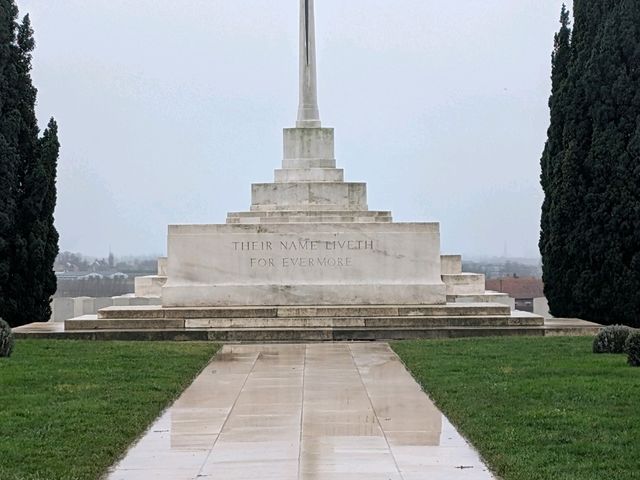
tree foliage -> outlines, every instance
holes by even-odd
[[[39,321],[47,321],[50,316],[50,299],[56,289],[56,281],[52,266],[58,251],[58,235],[53,223],[53,216],[56,200],[56,175],[59,146],[56,122],[52,119],[42,137],[40,137],[35,111],[37,91],[33,85],[30,74],[33,50],[35,46],[31,24],[28,14],[21,22],[17,21],[18,10],[13,0],[0,0],[0,315],[13,326]]]
[[[577,317],[609,324],[618,323],[640,326],[640,172],[640,3],[636,0],[575,0],[573,30],[569,28],[569,15],[564,7],[561,16],[561,28],[557,35],[552,60],[552,95],[550,100],[551,122],[541,163],[542,169],[541,182],[546,195],[542,211],[540,246],[546,295],[553,315],[565,317]]]

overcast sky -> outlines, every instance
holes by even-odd
[[[172,223],[224,223],[226,212],[248,210],[251,182],[270,182],[281,161],[282,128],[293,126],[297,110],[298,0],[17,0],[22,14],[30,12],[36,33],[33,78],[39,91],[38,114],[42,126],[53,114],[60,124],[62,149],[59,164],[57,226],[61,235],[61,248],[97,256],[139,254],[163,254],[166,249],[166,227]],[[539,163],[548,124],[550,56],[563,0],[316,0],[320,110],[324,126],[336,127],[336,153],[339,166],[345,168],[347,181],[367,181],[370,209],[392,210],[396,221],[440,221],[444,254],[537,256],[540,208]]]

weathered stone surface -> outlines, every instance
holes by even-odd
[[[287,128],[283,130],[283,168],[336,168],[334,142],[334,128]]]
[[[410,328],[480,327],[538,326],[542,326],[543,322],[539,317],[491,317],[476,317],[462,316],[460,317],[322,317],[300,318],[235,318],[189,319],[185,320],[185,329],[222,329],[293,328],[374,328],[378,329],[383,328],[392,330]]]
[[[100,319],[95,319],[99,329],[110,324],[100,323],[106,320],[122,320],[119,328],[134,329],[139,321],[170,319],[183,321],[186,329],[252,329],[265,328],[292,329],[317,328],[326,329],[353,328],[398,329],[464,327],[543,326],[543,318],[524,312],[512,312],[507,306],[499,304],[479,303],[481,304],[450,304],[442,306],[342,306],[330,307],[214,308],[115,307],[104,309],[99,312]],[[165,328],[174,328],[173,324],[167,324]],[[131,322],[131,328],[127,326],[126,320]],[[82,324],[88,328],[89,323]]]
[[[238,307],[236,308],[163,308],[165,318],[203,319],[214,318],[273,318],[277,316],[278,308],[244,307]]]
[[[539,298],[534,298],[533,303],[534,309],[534,313],[542,316],[545,318],[554,318],[550,313],[548,301],[544,296]]]
[[[509,317],[520,313],[530,315],[523,312],[513,312],[504,304],[479,303],[475,304],[469,303],[459,304],[451,303],[444,305],[420,305],[408,306],[396,305],[380,306],[376,305],[366,306],[362,305],[346,306],[302,306],[258,307],[177,307],[145,306],[113,307],[102,309],[98,314],[99,319],[138,318],[214,319],[258,318],[269,319],[312,318],[310,319],[397,317],[493,317],[500,316]]]
[[[445,288],[440,276],[439,225],[425,223],[377,224],[231,225],[171,226],[169,232],[169,279],[163,290],[163,305],[167,307],[306,305],[375,305],[382,301],[392,305],[445,304]]]
[[[162,287],[167,283],[167,277],[155,275],[151,276],[136,277],[134,285],[136,297],[160,298],[162,294]]]
[[[485,276],[480,274],[468,273],[461,273],[463,274],[451,275],[442,275],[442,279],[446,286],[447,296],[459,295],[466,294],[466,295],[473,294],[480,295],[485,292]]]
[[[507,305],[492,303],[471,303],[463,304],[447,303],[449,304],[438,306],[417,306],[401,307],[397,309],[400,316],[493,316],[499,315],[508,316],[511,314],[511,309]]]
[[[252,185],[252,208],[272,210],[273,209],[303,210],[308,206],[313,205],[315,209],[320,208],[324,210],[345,210],[350,211],[367,210],[367,192],[365,183],[327,182],[301,182],[297,183],[265,183]]]
[[[544,326],[468,327],[460,327],[388,328],[359,327],[331,328],[279,328],[257,329],[248,328],[236,329],[227,328],[213,329],[195,329],[127,330],[64,330],[64,324],[57,322],[37,323],[16,328],[14,332],[16,338],[47,339],[145,341],[205,341],[244,342],[276,342],[381,340],[423,338],[464,338],[483,336],[511,336],[516,335],[543,336],[592,336],[600,331],[603,326],[575,319],[547,319]],[[96,316],[90,316],[86,318],[96,320]]]
[[[68,319],[72,318],[76,316],[75,303],[75,298],[60,297],[62,298],[54,298],[52,302],[52,320],[56,322],[63,322]]]
[[[515,310],[515,299],[511,298],[508,294],[504,293],[490,291],[486,291],[481,294],[469,294],[447,295],[447,301],[451,303],[500,303],[509,306],[511,310]]]
[[[77,317],[85,315],[94,313],[94,299],[90,297],[74,297],[74,316]]]
[[[166,257],[160,257],[158,258],[157,267],[157,275],[161,277],[166,277],[167,275],[167,270],[168,258]]]
[[[458,275],[462,274],[462,256],[458,255],[441,255],[442,273],[444,275]]]
[[[65,321],[65,331],[72,331],[99,330],[161,330],[184,329],[184,320],[152,319],[136,319],[132,318],[128,319],[95,319],[94,316],[86,316],[72,319]]]
[[[389,306],[351,306],[303,307],[282,307],[278,308],[278,317],[342,317],[384,316],[397,316],[399,308],[391,305]]]
[[[344,170],[340,169],[320,168],[291,168],[289,169],[279,169],[275,171],[275,183],[306,182],[344,182]]]
[[[161,319],[165,318],[165,311],[161,308],[157,306],[128,306],[124,307],[114,306],[102,309],[96,313],[99,320],[106,319]]]
[[[272,223],[367,223],[371,222],[376,223],[392,223],[392,217],[390,212],[380,211],[342,211],[338,210],[332,211],[306,211],[277,210],[271,211],[233,212],[228,214],[227,220],[226,224],[249,224]]]

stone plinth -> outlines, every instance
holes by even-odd
[[[379,338],[401,338],[407,335],[411,339],[415,329],[429,330],[447,328],[478,328],[539,327],[543,325],[543,318],[525,312],[512,312],[508,306],[489,303],[467,304],[450,304],[440,305],[356,305],[330,306],[178,307],[112,307],[101,310],[96,318],[82,317],[69,320],[64,324],[67,331],[108,330],[181,330],[201,329],[218,331],[265,330],[283,329],[281,335],[289,330],[310,329],[327,330],[360,332],[354,338],[370,330],[376,330]],[[289,336],[287,340],[293,340],[296,336]]]
[[[167,283],[167,276],[152,275],[154,276],[135,277],[135,296],[137,297],[160,298],[162,294],[162,287]]]
[[[442,275],[458,275],[462,274],[462,255],[441,255],[442,271]]]
[[[463,295],[480,295],[485,293],[485,276],[481,274],[469,273],[460,273],[462,274],[448,275],[442,275],[442,279],[446,286],[446,291],[448,296]]]
[[[334,151],[334,129],[330,128],[288,128],[284,130],[284,149],[283,168],[288,169],[311,168],[336,168],[336,161]]]
[[[163,305],[167,307],[262,305],[374,305],[378,304],[419,305],[446,303],[446,290],[441,278],[439,225],[434,223],[338,223],[309,224],[169,226],[169,248],[168,281],[162,292]]]
[[[325,182],[297,182],[295,183],[276,183],[254,184],[252,188],[252,211],[276,210],[305,210],[310,207],[316,210],[344,210],[348,211],[367,210],[366,183]]]
[[[159,257],[157,263],[157,275],[162,277],[166,277],[167,275],[167,267],[168,261],[167,257]]]

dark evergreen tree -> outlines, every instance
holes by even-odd
[[[560,167],[563,154],[563,138],[567,112],[567,84],[571,54],[571,33],[569,13],[563,4],[560,20],[561,27],[554,39],[554,50],[552,56],[552,94],[549,101],[551,122],[548,131],[548,136],[541,162],[541,183],[546,196],[542,207],[541,226],[541,233],[539,246],[543,259],[543,278],[553,280],[545,282],[545,294],[552,304],[566,308],[571,302],[570,295],[561,288],[557,288],[560,282],[554,281],[565,269],[564,261],[566,260],[562,236],[558,230],[562,225],[557,221],[561,212],[557,200],[557,193],[561,185],[561,171]],[[557,307],[554,312],[559,313]]]
[[[7,195],[0,205],[2,218],[7,227],[2,235],[3,242],[0,246],[8,253],[2,267],[4,276],[0,277],[0,315],[13,326],[39,321],[47,321],[50,316],[50,300],[56,289],[56,282],[53,270],[58,238],[53,222],[53,214],[56,198],[55,183],[58,152],[57,126],[52,119],[43,137],[40,139],[35,112],[36,92],[31,80],[31,56],[35,45],[30,21],[27,15],[19,25],[15,20],[17,12],[13,1],[1,0],[3,12],[8,12],[6,25],[13,33],[4,37],[2,48],[8,53],[4,70],[1,133],[0,143],[3,172],[7,173],[8,180],[2,187]]]
[[[571,45],[571,55],[565,87],[559,95],[564,117],[561,151],[550,170],[543,155],[543,166],[549,174],[542,177],[547,197],[543,211],[541,246],[543,257],[546,289],[552,313],[561,316],[575,316],[605,323],[623,323],[640,326],[640,184],[640,3],[636,0],[575,0],[574,30]]]
[[[16,20],[18,11],[12,0],[0,0],[0,318],[5,310],[5,300],[8,296],[6,289],[9,280],[11,260],[11,248],[15,234],[16,203],[19,187],[17,175],[19,158],[17,148],[17,134],[19,130],[20,116],[17,106],[17,96],[16,92],[17,74],[15,63]]]
[[[57,279],[53,267],[59,252],[59,235],[54,223],[54,216],[57,199],[57,169],[60,146],[58,135],[58,125],[52,117],[41,141],[41,160],[47,173],[47,182],[45,186],[45,197],[43,201],[42,219],[47,232],[41,275],[44,292],[43,297],[50,297],[54,295],[57,289]],[[47,302],[42,317],[51,318],[50,302]]]

